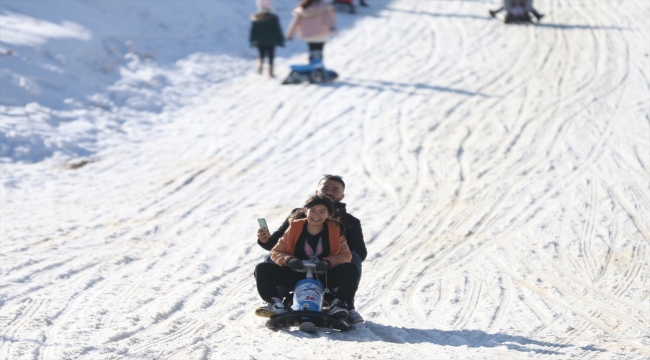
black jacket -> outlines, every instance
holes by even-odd
[[[338,217],[343,225],[343,231],[348,243],[350,250],[354,252],[364,261],[368,255],[363,236],[360,220],[346,212],[346,203],[337,203],[335,213],[334,215]],[[277,230],[271,234],[271,237],[267,243],[262,243],[258,238],[258,244],[263,248],[269,251],[274,247],[289,227],[289,218],[287,218]],[[292,209],[291,215],[292,214],[303,209],[301,208]]]
[[[251,46],[284,46],[285,39],[281,29],[278,17],[274,14],[268,13],[261,13],[259,14],[255,14],[252,19],[249,39]]]

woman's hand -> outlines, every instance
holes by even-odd
[[[262,228],[259,228],[257,232],[257,236],[259,241],[263,243],[267,243],[271,237],[270,233],[266,230]]]
[[[305,269],[305,267],[301,260],[296,257],[292,257],[288,262],[288,265],[292,270],[297,271],[304,271]]]
[[[331,263],[327,260],[324,259],[315,264],[315,270],[318,272],[327,272],[331,267]]]

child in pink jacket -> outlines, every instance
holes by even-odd
[[[309,58],[310,62],[315,59],[322,60],[324,45],[331,35],[336,34],[336,17],[332,5],[322,0],[302,0],[300,4],[293,10],[293,17],[287,32],[287,39],[291,40],[296,33],[301,38],[307,42],[309,47]]]

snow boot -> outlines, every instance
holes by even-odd
[[[270,317],[274,315],[283,313],[285,312],[284,305],[281,299],[273,297],[271,301],[266,301],[268,305],[260,307],[255,310],[255,315],[262,317]]]
[[[329,314],[333,317],[337,319],[344,319],[348,317],[349,316],[349,312],[347,303],[336,298],[332,302],[330,308]]]
[[[349,312],[348,318],[349,322],[353,324],[357,324],[365,322],[365,320],[361,315],[360,313],[355,310],[357,309],[350,309]]]

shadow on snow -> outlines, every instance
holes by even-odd
[[[558,349],[573,347],[571,344],[563,344],[533,340],[522,336],[515,336],[502,333],[490,334],[480,330],[453,330],[447,331],[432,329],[412,329],[397,327],[369,322],[364,327],[370,332],[377,336],[384,341],[395,343],[405,343],[409,344],[430,343],[446,346],[466,346],[471,348],[486,347],[493,347],[506,346],[508,349],[517,351],[553,355],[559,355],[563,354]],[[364,340],[354,339],[358,342]]]
[[[455,93],[459,95],[484,97],[487,98],[492,96],[481,93],[448,87],[432,85],[424,83],[402,83],[385,81],[371,80],[363,80],[356,82],[342,80],[329,84],[325,84],[321,86],[339,87],[343,86],[358,87],[362,87],[373,90],[382,91],[391,91],[403,93],[414,93],[420,90]]]
[[[499,21],[503,20],[493,18],[488,15],[483,16],[471,14],[451,13],[435,13],[424,11],[417,11],[400,9],[390,8],[386,8],[387,11],[399,12],[443,18],[460,18],[480,20]],[[598,29],[611,30],[629,30],[629,28],[614,26],[595,26],[576,24],[563,24],[540,22],[535,22],[530,25],[546,28],[565,29],[594,30]]]
[[[536,340],[525,337],[500,333],[491,334],[481,330],[451,330],[447,331],[432,329],[412,329],[380,324],[368,321],[363,324],[357,325],[351,332],[337,333],[329,333],[336,336],[336,339],[341,341],[370,342],[380,341],[398,344],[414,344],[429,343],[444,346],[466,346],[470,348],[489,348],[505,346],[510,350],[547,355],[567,355],[560,350],[577,347],[572,344],[565,344]],[[586,352],[605,352],[605,350],[591,345],[579,348]],[[296,331],[286,333],[300,337],[308,337],[311,335]]]

